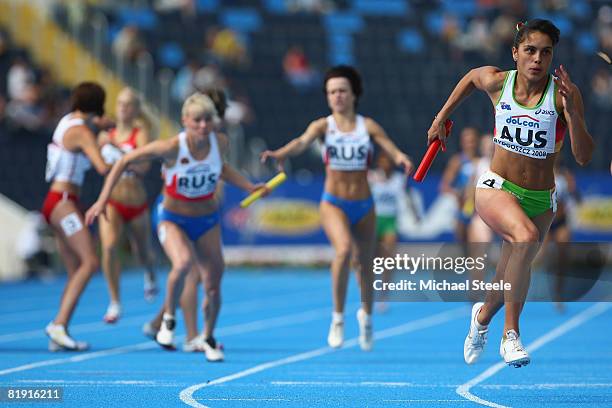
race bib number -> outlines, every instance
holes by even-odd
[[[63,231],[68,238],[83,229],[83,225],[79,217],[76,213],[71,213],[60,220],[60,225]]]

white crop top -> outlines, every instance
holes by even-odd
[[[322,154],[325,165],[334,170],[345,171],[349,171],[366,170],[370,164],[373,152],[373,146],[366,128],[364,116],[356,115],[356,126],[354,130],[349,132],[341,132],[338,128],[336,123],[332,115],[327,117],[327,129],[324,138],[324,142],[322,146]]]
[[[83,183],[85,172],[92,167],[89,159],[83,152],[72,152],[66,149],[63,144],[63,139],[65,134],[71,127],[84,125],[84,120],[79,118],[73,118],[71,113],[61,119],[56,128],[53,135],[52,142],[48,145],[47,152],[46,181],[48,182],[55,181],[68,182],[76,185],[80,187]]]
[[[529,157],[539,159],[546,159],[548,155],[557,152],[561,149],[566,127],[559,116],[555,106],[555,87],[552,74],[550,75],[544,95],[536,106],[532,108],[525,107],[516,102],[514,96],[514,86],[517,74],[517,70],[512,70],[507,73],[499,100],[495,108],[495,120],[494,143],[507,150]]]
[[[209,136],[210,148],[208,155],[202,160],[198,160],[194,159],[189,150],[187,142],[187,136],[185,132],[181,132],[178,136],[179,140],[179,150],[175,164],[171,167],[163,166],[162,170],[165,180],[165,188],[166,194],[178,200],[191,201],[205,200],[213,198],[217,183],[220,177],[222,171],[223,163],[217,140],[215,133],[211,132]]]

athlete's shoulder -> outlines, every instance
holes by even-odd
[[[491,92],[499,91],[502,87],[508,72],[501,69],[501,68],[494,66],[481,66],[483,67],[476,68],[471,71],[474,73],[476,84],[482,89]]]
[[[328,117],[323,117],[316,119],[311,122],[308,127],[309,130],[311,130],[315,131],[319,133],[324,133],[327,131],[328,121]]]

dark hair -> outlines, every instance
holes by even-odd
[[[218,88],[212,88],[205,91],[205,95],[207,95],[212,101],[214,105],[218,115],[220,119],[224,119],[225,112],[228,106],[226,95],[224,91]]]
[[[518,48],[528,34],[537,31],[548,35],[554,47],[559,41],[560,31],[551,21],[543,19],[534,19],[527,22],[517,24],[517,31],[514,38],[513,47]]]
[[[91,113],[100,116],[104,116],[104,107],[106,94],[103,88],[98,83],[92,82],[82,82],[73,89],[71,96],[71,110],[74,111],[78,110],[85,113]]]
[[[327,92],[326,85],[329,79],[341,77],[347,79],[351,85],[352,91],[356,98],[355,103],[355,107],[360,97],[363,93],[361,76],[355,68],[351,66],[345,65],[337,65],[327,70],[324,80],[323,85],[323,91],[326,95]]]

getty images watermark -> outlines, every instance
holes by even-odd
[[[466,245],[431,243],[403,244],[397,255],[386,257],[374,257],[372,265],[373,275],[371,281],[375,294],[375,298],[393,301],[472,301],[483,300],[488,291],[503,294],[505,301],[545,301],[564,302],[587,301],[612,301],[612,242],[581,242],[543,246],[535,249],[538,254],[529,266],[520,262],[505,262],[506,268],[500,267],[502,251],[500,243],[471,243]],[[525,247],[534,243],[504,243],[504,251],[510,260],[515,250],[519,257],[533,249]]]
[[[480,257],[455,257],[425,256],[425,254],[415,257],[404,254],[398,254],[393,257],[376,257],[373,261],[373,273],[381,277],[373,281],[374,290],[379,291],[466,291],[473,290],[477,291],[484,290],[511,290],[512,286],[509,282],[500,281],[493,283],[487,282],[477,279],[466,279],[458,282],[454,279],[445,279],[439,280],[430,278],[414,280],[404,279],[392,282],[385,282],[382,276],[385,271],[392,271],[414,275],[419,271],[440,271],[453,272],[458,275],[479,271],[484,271],[487,265],[487,253]]]

